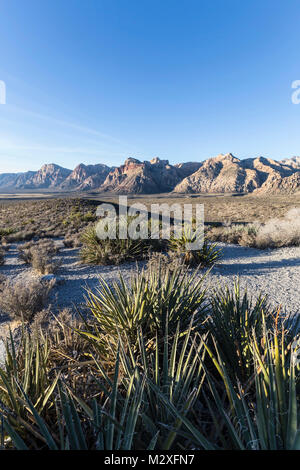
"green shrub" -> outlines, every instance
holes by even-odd
[[[251,344],[253,333],[259,338],[263,337],[264,323],[266,322],[268,328],[273,325],[273,313],[268,305],[266,297],[259,296],[254,302],[249,297],[246,290],[241,294],[239,283],[238,281],[231,290],[226,286],[212,292],[210,302],[211,311],[209,316],[205,320],[205,328],[211,333],[222,359],[226,363],[227,373],[233,378],[238,377],[242,384],[252,376],[254,367],[251,349]]]
[[[169,244],[169,248],[173,251],[182,256],[184,263],[190,266],[198,266],[201,268],[209,267],[213,265],[219,261],[221,257],[222,250],[217,248],[217,245],[209,243],[206,239],[203,240],[202,247],[198,249],[189,249],[188,244],[191,243],[195,243],[197,239],[197,234],[192,234],[189,232],[181,234],[183,235],[179,238],[171,238]]]
[[[16,348],[12,335],[6,343],[6,355],[5,364],[0,369],[0,395],[2,407],[5,406],[10,412],[11,419],[14,423],[17,429],[22,429],[21,420],[29,418],[28,411],[24,405],[22,398],[24,392],[31,401],[38,413],[43,413],[43,411],[51,406],[51,396],[55,388],[58,379],[50,376],[47,365],[49,361],[50,347],[48,339],[44,337],[42,341],[33,338],[23,330],[20,341]]]
[[[49,389],[48,381],[50,348],[45,351],[36,344],[34,349],[27,342],[28,352],[32,361],[25,365],[27,372],[25,375],[17,360],[12,361],[10,355],[9,378],[7,372],[3,371],[3,387],[5,395],[5,404],[0,402],[2,410],[4,432],[11,437],[13,447],[19,449],[37,448],[83,450],[91,449],[106,450],[162,449],[168,450],[186,443],[180,432],[184,420],[191,416],[193,406],[201,391],[205,373],[200,359],[204,354],[203,341],[192,334],[192,322],[183,337],[178,323],[172,342],[169,341],[167,323],[164,328],[166,332],[162,342],[157,335],[152,345],[145,345],[141,329],[138,334],[138,348],[134,352],[127,342],[121,340],[118,349],[115,353],[115,365],[112,377],[108,377],[100,361],[93,361],[103,377],[102,383],[98,380],[93,391],[94,399],[87,401],[77,395],[56,376]],[[178,418],[164,406],[158,406],[164,400],[170,401],[183,416],[183,420]],[[37,389],[37,384],[30,381],[35,375],[38,380],[38,386],[45,382],[43,390],[47,392],[45,396],[41,397],[41,390]],[[202,442],[204,448],[214,448],[203,435]],[[36,359],[41,348],[40,362]],[[28,374],[30,380],[24,381]],[[8,386],[10,382],[15,386]]]
[[[96,233],[96,229],[93,227],[88,227],[81,237],[81,240],[83,245],[81,251],[81,258],[85,263],[92,264],[101,264],[106,265],[113,264],[117,265],[127,261],[133,261],[143,259],[147,251],[147,246],[144,240],[120,239],[121,238],[100,240]]]
[[[265,330],[261,338],[257,338],[253,335],[251,343],[251,351],[254,368],[253,378],[255,385],[254,393],[249,393],[249,389],[244,389],[240,382],[231,380],[227,371],[227,364],[220,360],[218,365],[222,371],[222,375],[229,399],[228,406],[221,398],[211,381],[210,387],[220,415],[228,431],[230,438],[229,444],[231,449],[248,450],[300,450],[300,408],[297,391],[299,392],[297,376],[299,372],[295,357],[300,351],[293,351],[290,344],[286,344],[284,328],[281,332]]]
[[[151,337],[157,331],[164,333],[164,327],[167,318],[170,331],[174,333],[179,320],[183,329],[188,327],[192,317],[200,318],[205,310],[206,293],[203,287],[203,278],[197,277],[197,272],[190,276],[186,267],[179,266],[174,271],[150,269],[146,272],[142,271],[132,276],[128,286],[121,274],[118,282],[114,282],[111,287],[102,279],[100,279],[98,288],[93,291],[88,290],[86,304],[88,308],[93,315],[101,331],[108,335],[117,336],[124,333],[135,343],[138,329],[142,327],[145,337]]]

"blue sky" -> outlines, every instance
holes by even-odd
[[[117,165],[130,156],[146,160],[156,156],[168,159],[173,163],[184,161],[199,161],[219,153],[231,152],[241,158],[262,155],[277,159],[300,154],[300,107],[291,102],[291,83],[300,78],[299,42],[300,4],[298,0],[37,0],[0,0],[0,79],[6,82],[8,103],[0,106],[0,172],[37,169],[44,163],[53,162],[72,169],[78,162]]]

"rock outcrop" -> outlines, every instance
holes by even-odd
[[[119,167],[110,172],[103,184],[98,191],[106,191],[125,194],[134,193],[143,193],[148,194],[172,191],[177,184],[181,181],[185,174],[190,174],[196,166],[192,165],[188,171],[188,167],[183,164],[183,168],[176,166],[170,165],[168,160],[161,160],[156,157],[149,161],[140,161],[134,158],[129,158]]]
[[[77,166],[65,180],[61,185],[61,188],[65,190],[85,190],[99,188],[104,182],[106,177],[111,170],[109,166],[103,164],[89,165],[85,165],[81,163]]]
[[[293,193],[299,191],[300,169],[300,156],[280,161],[262,157],[243,159],[241,160],[229,153],[219,155],[201,162],[188,162],[171,165],[168,160],[161,160],[156,157],[149,161],[141,161],[135,158],[128,158],[120,167],[110,167],[104,164],[89,165],[79,164],[73,171],[54,164],[45,164],[39,171],[30,171],[23,173],[8,173],[0,174],[0,189],[4,190],[41,189],[46,189],[54,191],[85,191],[110,192],[122,194],[150,194],[170,192],[183,193],[252,193],[257,195],[267,193]]]
[[[18,183],[19,187],[23,184],[24,187],[33,188],[56,188],[60,186],[70,174],[71,170],[67,169],[55,164],[45,164],[36,172],[32,175],[26,178],[26,179],[22,184],[20,180]]]
[[[298,171],[289,176],[283,177],[283,178],[277,175],[273,175],[259,188],[254,191],[254,195],[273,194],[292,194],[296,193],[300,191],[300,171]]]
[[[280,162],[280,163],[291,166],[292,167],[296,169],[300,169],[300,157],[298,156],[296,156],[289,159],[285,159]]]
[[[184,179],[174,188],[174,192],[185,193],[245,193],[252,192],[262,187],[267,188],[270,182],[274,180],[279,181],[292,175],[297,171],[292,166],[261,157],[250,159],[240,160],[229,153],[225,155],[221,154],[216,157],[206,160],[195,173]]]

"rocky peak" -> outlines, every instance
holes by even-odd
[[[236,192],[252,192],[259,188],[263,191],[268,191],[279,187],[285,190],[289,186],[294,188],[298,180],[296,177],[286,181],[281,185],[282,180],[290,177],[295,171],[290,167],[274,160],[262,157],[239,160],[230,153],[225,155],[221,154],[216,157],[206,160],[195,173],[185,178],[175,187],[174,191],[178,192],[199,193],[204,192],[213,193]]]
[[[123,166],[129,166],[133,164],[134,165],[138,165],[143,163],[139,160],[132,157],[128,157],[130,158],[126,159]]]
[[[296,193],[300,185],[300,156],[278,161],[262,156],[240,160],[231,153],[227,153],[199,162],[189,162],[172,165],[168,161],[155,157],[149,161],[141,161],[132,157],[125,160],[124,164],[116,168],[111,168],[104,164],[90,165],[80,164],[72,171],[52,163],[43,165],[39,170],[16,174],[0,174],[0,187],[14,189],[34,189],[47,188],[53,190],[85,190],[110,191],[118,193],[143,193],[147,194],[172,191],[186,193],[200,193],[251,192],[255,194],[274,193]]]
[[[104,181],[106,177],[112,168],[108,167],[109,166],[103,164],[87,165],[81,163],[76,167],[62,184],[61,187],[64,189],[95,189],[99,187]]]
[[[169,165],[169,161],[167,160],[162,160],[158,157],[153,157],[155,158],[151,159],[149,163],[152,165],[162,166],[166,166]],[[147,163],[149,162],[144,162]]]
[[[280,162],[281,163],[285,165],[287,165],[291,166],[291,167],[296,169],[300,169],[300,158],[299,156],[295,156],[289,159],[285,159]]]

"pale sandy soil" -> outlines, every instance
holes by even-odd
[[[238,276],[242,288],[247,287],[248,293],[254,298],[261,292],[268,295],[270,301],[274,307],[281,305],[283,312],[295,314],[300,312],[300,247],[285,248],[274,250],[260,250],[232,245],[219,244],[223,249],[223,260],[210,271],[205,282],[209,287],[213,288],[225,283],[232,285]],[[92,289],[96,287],[100,276],[110,283],[118,278],[120,271],[127,280],[136,266],[135,262],[118,266],[89,266],[80,264],[78,256],[78,249],[70,249],[62,248],[59,255],[63,263],[56,275],[57,281],[50,297],[50,301],[54,311],[67,307],[82,307],[84,302],[85,287]],[[31,279],[40,277],[32,269],[18,260],[17,245],[13,245],[6,256],[6,264],[0,267],[0,273],[11,279],[23,279],[26,283]],[[6,316],[0,316],[0,335],[7,330],[8,323]],[[140,267],[146,263],[139,263]]]

